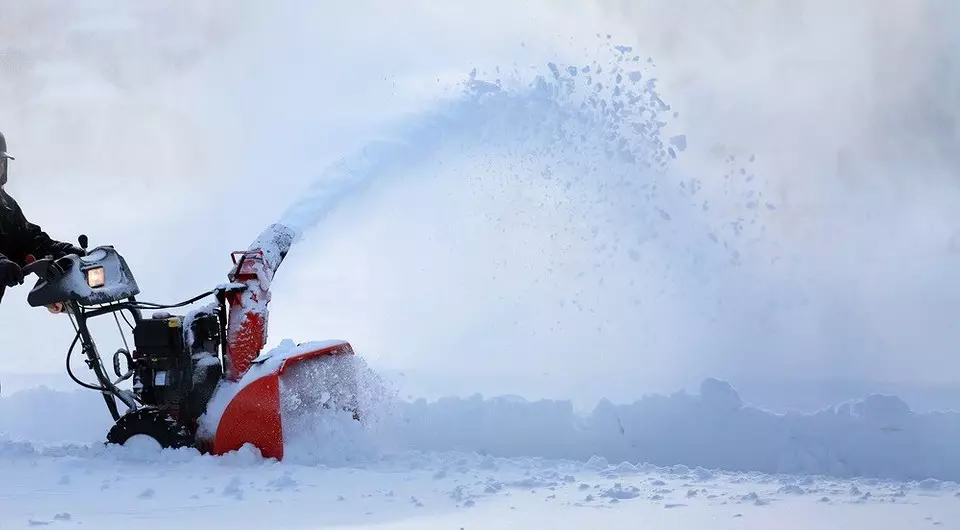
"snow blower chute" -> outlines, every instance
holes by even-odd
[[[303,412],[305,407],[345,411],[358,421],[355,380],[350,359],[354,352],[349,342],[338,340],[283,346],[265,352],[271,280],[295,239],[292,229],[276,223],[267,228],[248,250],[232,253],[233,266],[226,283],[189,300],[170,306],[136,300],[140,289],[124,258],[110,245],[95,247],[84,256],[70,255],[61,258],[32,260],[23,270],[40,278],[28,295],[28,305],[69,315],[77,333],[67,353],[67,373],[78,385],[101,392],[115,423],[106,436],[108,444],[124,444],[134,438],[149,437],[162,447],[194,447],[205,453],[224,454],[248,443],[258,448],[264,457],[283,459],[285,403],[294,403]],[[113,315],[125,344],[113,354],[115,380],[110,378],[88,327],[88,320],[102,315]],[[78,342],[97,383],[82,382],[73,372],[69,361]],[[172,315],[164,310],[191,305],[211,296],[216,300],[185,315]],[[131,352],[120,317],[132,330],[134,347]],[[79,237],[81,247],[87,250],[87,237]],[[118,386],[130,379],[130,390]],[[142,315],[145,310],[155,311],[149,318]],[[128,408],[122,414],[117,401]]]

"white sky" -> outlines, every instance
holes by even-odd
[[[744,268],[714,274],[714,291],[668,286],[681,294],[636,305],[625,293],[633,280],[651,287],[667,275],[670,257],[637,271],[618,261],[580,272],[553,236],[574,238],[587,228],[540,211],[531,213],[504,197],[537,192],[537,181],[500,182],[507,195],[488,194],[498,180],[469,160],[441,154],[426,167],[402,169],[403,181],[351,198],[292,251],[275,283],[271,341],[349,338],[375,367],[447,378],[455,388],[560,395],[636,395],[694,384],[704,377],[812,379],[836,376],[932,382],[949,378],[960,330],[952,325],[958,305],[956,239],[957,162],[950,139],[933,122],[957,116],[956,63],[935,66],[936,56],[957,48],[946,37],[957,14],[926,12],[924,3],[882,12],[867,2],[848,2],[841,8],[811,1],[795,3],[796,11],[743,1],[562,2],[403,2],[300,3],[286,2],[85,2],[81,4],[3,0],[0,4],[0,125],[16,158],[8,188],[31,218],[61,240],[86,232],[94,244],[113,244],[126,256],[143,288],[143,299],[175,303],[224,280],[230,251],[245,247],[266,224],[277,219],[326,165],[377,135],[380,124],[416,108],[475,66],[525,69],[552,60],[583,62],[596,33],[609,34],[656,61],[661,93],[681,114],[673,125],[692,143],[676,174],[702,179],[720,222],[744,209],[738,198],[723,195],[724,156],[756,154],[757,185],[779,208],[763,220],[764,239],[743,251]],[[22,288],[8,291],[0,308],[0,372],[60,373],[73,330],[67,321],[27,307]],[[494,210],[514,222],[506,228],[485,216]]]

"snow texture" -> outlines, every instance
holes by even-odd
[[[529,458],[502,458],[472,453],[403,453],[373,462],[317,467],[262,461],[252,451],[240,450],[221,458],[201,457],[187,450],[157,452],[148,448],[63,447],[42,452],[28,445],[7,445],[0,450],[0,469],[11,488],[0,497],[0,528],[64,527],[168,529],[173,528],[377,528],[382,529],[515,528],[632,528],[641,520],[645,527],[681,529],[938,528],[957,524],[957,484],[932,481],[921,483],[715,472],[678,466],[665,468],[606,463],[595,459],[587,463]]]
[[[781,415],[743,404],[734,389],[721,380],[705,380],[698,394],[652,395],[630,404],[600,403],[590,414],[578,415],[569,401],[528,401],[518,397],[472,398],[449,397],[435,401],[399,401],[356,356],[351,372],[359,376],[360,408],[373,425],[362,427],[341,417],[315,418],[314,424],[302,423],[290,434],[292,458],[301,463],[318,464],[379,457],[398,450],[471,452],[505,458],[540,458],[678,466],[728,471],[820,475],[847,478],[865,477],[878,479],[960,481],[960,450],[954,442],[960,430],[960,412],[915,413],[896,396],[873,395],[808,414],[790,413]],[[111,424],[98,394],[86,391],[63,392],[36,388],[0,398],[0,439],[9,440],[2,448],[25,446],[37,451],[46,444],[98,443]],[[214,418],[221,407],[213,403],[210,414]],[[217,400],[230,396],[223,390]]]

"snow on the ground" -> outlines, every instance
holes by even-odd
[[[264,460],[250,447],[221,457],[205,456],[191,450],[158,452],[148,447],[105,447],[101,442],[110,422],[98,393],[86,391],[63,392],[40,387],[0,397],[0,528],[62,527],[129,528],[384,528],[629,528],[641,523],[650,528],[948,528],[960,526],[960,488],[956,480],[959,459],[951,441],[960,423],[954,413],[916,414],[897,398],[874,396],[809,415],[777,415],[743,405],[735,390],[721,380],[705,380],[698,395],[651,396],[630,405],[600,404],[590,415],[577,416],[570,403],[516,398],[448,398],[437,401],[390,402],[380,424],[365,433],[352,421],[320,423],[289,444],[285,461]]]
[[[578,462],[533,458],[501,458],[473,453],[438,453],[404,452],[348,466],[305,466],[261,460],[254,452],[242,451],[219,458],[199,456],[187,450],[158,453],[146,450],[64,447],[44,450],[10,443],[3,445],[0,468],[6,486],[0,490],[0,528],[25,528],[35,526],[105,528],[334,528],[338,527],[407,528],[629,528],[641,523],[647,528],[948,528],[960,526],[960,494],[957,484],[934,481],[903,483],[879,480],[842,480],[829,478],[718,472],[680,466],[668,468],[608,462],[601,458]]]
[[[393,401],[375,431],[364,442],[364,451],[399,450],[474,452],[502,457],[537,457],[586,461],[595,455],[616,462],[626,461],[666,466],[679,465],[748,472],[821,474],[847,478],[865,477],[905,480],[939,479],[960,482],[960,447],[955,442],[960,431],[960,412],[916,413],[898,397],[874,395],[809,414],[791,413],[781,415],[743,404],[735,389],[721,380],[704,380],[699,394],[651,395],[628,405],[602,402],[589,414],[579,415],[570,402],[545,400],[528,401],[518,397],[450,397],[433,401]],[[0,439],[25,440],[36,444],[99,443],[112,423],[98,393],[82,390],[67,392],[36,388],[0,398]]]

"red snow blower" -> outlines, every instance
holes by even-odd
[[[265,352],[270,282],[293,242],[295,233],[288,227],[276,223],[263,232],[249,249],[232,253],[233,265],[227,277],[230,282],[186,301],[170,306],[136,300],[140,290],[124,258],[111,245],[95,247],[82,257],[74,254],[57,259],[32,260],[24,269],[25,274],[36,274],[39,279],[28,295],[28,305],[69,315],[77,333],[67,353],[66,365],[69,376],[80,386],[101,392],[115,423],[106,436],[107,444],[124,444],[135,438],[150,437],[163,448],[193,447],[205,453],[221,454],[238,449],[248,443],[258,448],[264,457],[283,459],[284,412],[297,407],[316,407],[345,410],[358,420],[355,381],[348,361],[354,353],[350,343],[337,340],[281,347]],[[110,380],[88,326],[88,319],[112,314],[126,346],[113,353],[113,368],[117,379]],[[76,377],[69,362],[78,341],[98,384],[85,383]],[[164,310],[188,306],[212,295],[216,301],[183,315],[172,315]],[[327,376],[329,385],[300,380],[304,374]],[[132,329],[134,347],[131,352],[120,318]],[[118,385],[132,378],[132,390],[121,389]],[[80,247],[87,249],[87,237],[79,237]],[[129,409],[120,414],[118,400]],[[142,315],[145,310],[155,311],[149,318]]]

